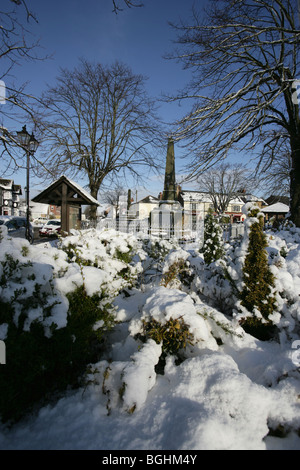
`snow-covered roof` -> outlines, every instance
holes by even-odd
[[[159,202],[159,200],[158,198],[151,195],[149,195],[138,201],[136,202],[138,203],[133,202],[132,205],[134,204],[138,204],[142,203],[145,204],[152,203],[150,204],[155,204]]]
[[[1,177],[0,181],[0,185],[1,189],[7,190],[11,190],[13,185],[13,180],[2,179]]]
[[[49,203],[49,193],[59,186],[61,183],[65,182],[71,187],[85,200],[85,204],[94,204],[98,206],[101,204],[93,197],[83,188],[77,183],[71,180],[64,175],[61,176],[61,177],[52,183],[44,190],[39,194],[32,199],[33,202],[40,202]]]
[[[261,203],[267,204],[263,198],[255,196],[256,195],[250,194],[244,194],[240,196],[243,201],[246,202],[263,202]]]
[[[182,191],[180,194],[182,198],[184,201],[188,201],[192,200],[194,202],[211,202],[211,200],[208,193],[197,191],[187,190],[189,191]]]
[[[30,207],[33,211],[37,212],[41,211],[40,212],[48,211],[47,210],[49,206],[50,205],[43,203],[38,203],[30,201]]]
[[[186,201],[197,202],[210,203],[212,202],[210,194],[205,192],[188,190],[189,191],[182,191],[181,194],[183,200]],[[229,202],[231,203],[229,204],[242,204],[244,203],[242,199],[238,196],[237,196]]]
[[[70,184],[80,192],[88,199],[92,202],[97,205],[100,205],[99,201],[98,201],[94,198],[83,188],[77,183],[63,175],[64,178],[69,181]],[[60,177],[59,179],[61,179]],[[58,179],[57,181],[59,181]]]
[[[279,202],[272,205],[262,208],[261,211],[267,213],[285,213],[289,212],[289,206],[288,206],[285,204]]]

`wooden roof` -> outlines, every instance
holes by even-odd
[[[35,202],[50,204],[61,206],[63,197],[63,185],[66,185],[67,189],[65,202],[69,205],[100,205],[100,203],[78,184],[63,175],[44,190],[33,198],[32,197],[32,201]]]

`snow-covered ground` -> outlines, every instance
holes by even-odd
[[[99,363],[93,364],[85,387],[65,394],[59,401],[44,407],[35,415],[30,416],[10,429],[4,425],[0,425],[0,449],[90,449],[113,450],[241,450],[300,449],[300,358],[297,353],[300,313],[300,230],[294,229],[269,234],[269,258],[275,275],[278,300],[278,312],[275,318],[280,332],[278,341],[260,341],[245,333],[235,318],[221,313],[214,300],[230,306],[234,299],[226,282],[219,283],[216,264],[214,275],[207,271],[201,255],[194,246],[180,248],[164,243],[166,257],[160,259],[152,258],[142,242],[138,242],[132,236],[111,231],[100,233],[94,230],[74,234],[64,240],[65,245],[70,240],[81,252],[82,258],[98,258],[102,263],[99,267],[84,266],[84,274],[75,263],[67,261],[65,252],[57,248],[54,241],[31,246],[24,240],[9,240],[4,237],[0,244],[0,262],[7,252],[19,260],[30,259],[37,280],[44,284],[52,275],[56,292],[62,301],[53,312],[52,320],[60,326],[65,325],[67,306],[65,295],[75,284],[80,284],[83,275],[90,295],[105,284],[114,298],[115,316],[118,323],[110,335],[105,354]],[[149,340],[142,344],[135,335],[141,331],[142,319],[153,318],[163,323],[169,319],[184,318],[195,341],[184,350],[184,360],[177,366],[173,357],[168,355],[163,376],[154,371],[161,352],[161,345]],[[129,243],[137,252],[132,263],[132,278],[139,279],[135,287],[129,287],[117,276],[120,261],[113,257],[114,250],[126,252]],[[163,273],[177,260],[183,260],[193,273],[189,285],[176,279],[166,284],[161,282]],[[244,255],[242,245],[229,260],[230,273],[238,279],[241,259]],[[10,285],[1,291],[1,298],[9,299],[15,286]],[[32,311],[28,313],[27,328],[42,312]],[[0,339],[5,340],[5,325],[0,325]],[[110,254],[101,242],[106,237],[109,242]],[[27,276],[27,292],[29,292],[32,276]],[[126,386],[121,397],[120,390],[125,382]],[[9,356],[6,363],[0,367],[9,367]],[[280,432],[285,437],[277,437]]]

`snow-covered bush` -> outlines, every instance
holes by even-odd
[[[269,338],[274,329],[274,324],[272,320],[272,316],[276,308],[275,281],[269,266],[267,248],[268,245],[267,238],[263,230],[264,218],[258,207],[249,207],[248,214],[249,235],[248,246],[243,267],[243,287],[240,293],[240,306],[245,308],[240,315],[240,322],[245,330],[262,339]]]
[[[173,240],[158,239],[155,237],[148,237],[143,239],[143,247],[148,256],[153,259],[163,262],[171,250],[178,248],[178,243],[175,239]]]
[[[206,322],[198,313],[192,297],[188,294],[178,289],[172,289],[161,286],[150,289],[143,304],[140,308],[141,312],[132,318],[129,325],[129,333],[135,338],[143,342],[149,339],[153,339],[162,345],[162,355],[159,367],[160,371],[162,370],[167,356],[172,354],[179,362],[186,359],[196,347],[196,349],[208,346],[214,349],[216,345],[214,338],[210,335],[210,331]]]
[[[107,233],[96,236],[93,232],[83,234],[77,233],[62,239],[59,243],[60,249],[51,244],[31,246],[26,240],[7,238],[5,231],[1,232],[0,273],[0,339],[5,341],[8,360],[7,366],[0,369],[0,416],[3,421],[20,419],[31,408],[48,399],[52,393],[78,386],[88,363],[98,361],[101,355],[106,332],[114,325],[114,309],[112,302],[118,293],[135,282],[139,271],[139,261],[134,266],[123,260],[125,255],[130,261],[138,248],[137,242],[125,236],[112,237]]]
[[[162,278],[161,283],[164,287],[175,288],[181,288],[181,286],[186,286],[191,287],[194,276],[188,260],[190,254],[186,251],[180,248],[176,249],[173,249],[166,257],[163,264],[162,271]]]
[[[123,407],[128,413],[132,413],[136,410],[138,410],[145,404],[148,393],[154,385],[156,380],[156,376],[155,367],[159,361],[161,354],[161,345],[155,341],[149,339],[141,349],[131,357],[132,361],[126,365],[122,372],[122,385],[119,391],[120,393],[120,397],[123,403]]]
[[[125,288],[125,283],[129,286],[135,283],[139,274],[142,269],[141,262],[145,255],[142,248],[142,244],[132,235],[112,230],[99,231],[91,228],[90,230],[80,231],[73,230],[71,236],[60,239],[59,247],[66,252],[70,262],[75,262],[83,266],[92,266],[100,269],[104,269],[113,277],[123,278]],[[140,260],[135,259],[132,263],[134,257],[140,255]]]
[[[155,319],[143,320],[142,325],[142,331],[139,337],[142,341],[146,341],[150,339],[154,340],[157,344],[161,344],[162,350],[157,369],[158,372],[163,372],[165,364],[166,358],[169,355],[173,355],[176,359],[180,361],[179,353],[189,345],[193,345],[194,336],[190,331],[189,327],[181,317],[174,319],[172,317],[162,323]]]
[[[223,235],[222,230],[220,226],[211,209],[210,209],[208,213],[205,218],[204,225],[204,240],[202,248],[203,255],[205,263],[209,264],[223,257],[224,253],[223,242]]]

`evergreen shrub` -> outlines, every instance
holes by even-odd
[[[194,276],[185,259],[179,259],[179,260],[171,264],[168,268],[163,274],[162,278],[161,285],[165,287],[173,287],[173,283],[177,281],[182,284],[186,286],[190,286],[193,280]]]
[[[248,247],[243,268],[243,288],[240,294],[241,305],[253,314],[241,320],[241,324],[245,330],[254,336],[260,339],[268,339],[274,332],[274,326],[269,317],[272,315],[276,307],[276,301],[274,291],[275,284],[273,275],[270,270],[268,262],[267,243],[267,238],[263,230],[263,215],[259,215],[260,209],[256,207],[250,210],[248,216],[254,218],[250,228]]]
[[[142,331],[138,336],[144,343],[149,339],[153,340],[158,344],[162,344],[162,353],[159,362],[156,367],[156,372],[161,373],[163,372],[167,355],[175,355],[178,364],[182,361],[181,350],[186,348],[188,344],[193,345],[194,337],[192,333],[190,332],[189,327],[181,317],[173,319],[172,317],[164,323],[152,318],[148,320],[143,320],[142,325]]]
[[[205,218],[204,225],[204,240],[202,250],[205,263],[208,265],[217,260],[223,258],[224,254],[223,240],[222,233],[222,229],[220,226],[211,209],[210,209],[207,214]]]
[[[43,320],[51,315],[52,307],[58,303],[54,300],[50,305],[48,300],[49,295],[37,285],[31,294],[22,298],[22,289],[16,291],[13,299],[9,302],[0,300],[0,324],[7,324],[7,333],[5,338],[6,352],[6,364],[0,367],[0,419],[4,422],[12,424],[21,419],[29,412],[36,410],[61,392],[78,386],[88,364],[99,360],[103,343],[105,332],[113,326],[113,319],[109,303],[103,306],[103,293],[88,296],[83,285],[78,287],[67,295],[69,302],[69,307],[66,326],[59,328],[53,323],[50,327],[50,334],[45,335],[45,327]],[[43,318],[34,319],[25,329],[28,308],[34,305],[39,306],[43,312]],[[22,266],[18,261],[10,259],[2,262],[5,274],[12,274],[16,269],[21,270]],[[10,281],[2,276],[1,280],[2,284]]]

